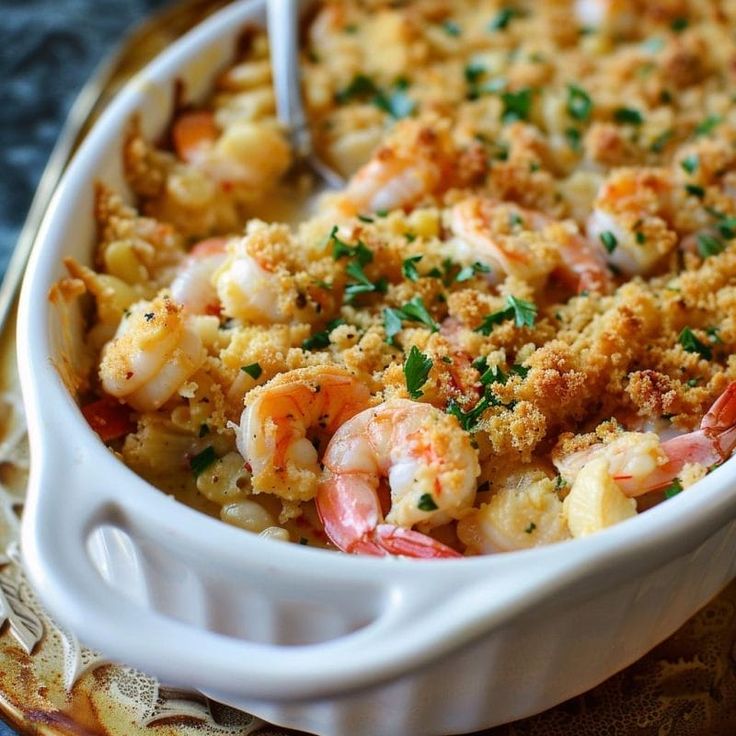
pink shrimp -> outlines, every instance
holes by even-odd
[[[707,468],[722,463],[729,457],[736,446],[736,382],[732,382],[714,403],[702,419],[699,429],[661,442],[659,437],[653,432],[623,432],[606,444],[599,443],[561,458],[555,458],[554,462],[561,474],[568,482],[572,482],[582,467],[589,461],[599,457],[607,458],[611,476],[627,496],[636,497],[662,488],[672,483],[687,464],[698,464]]]
[[[425,534],[411,529],[417,523],[429,529],[457,518],[474,502],[479,463],[468,434],[460,428],[455,418],[430,405],[403,399],[393,399],[357,414],[339,428],[328,445],[322,461],[325,469],[317,494],[317,508],[327,536],[344,552],[377,556],[400,555],[418,558],[444,558],[461,556],[456,551]],[[387,477],[391,495],[391,508],[384,521],[379,493],[382,477]]]
[[[211,314],[218,315],[220,311],[220,302],[212,278],[213,274],[226,258],[227,238],[210,238],[197,243],[192,249],[171,285],[170,289],[173,299],[184,306],[187,311],[194,314]]]
[[[474,196],[460,202],[452,209],[451,228],[457,239],[460,258],[476,260],[489,265],[505,274],[517,276],[531,282],[543,280],[553,271],[557,272],[565,283],[579,291],[610,291],[611,279],[602,260],[572,222],[556,222],[543,213],[523,208],[515,204]],[[541,240],[530,236],[530,232],[543,232],[547,237]]]

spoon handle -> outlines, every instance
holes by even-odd
[[[288,133],[292,147],[298,155],[306,157],[311,153],[311,138],[307,120],[302,101],[299,67],[299,4],[298,0],[268,0],[267,9],[270,56],[278,117]]]

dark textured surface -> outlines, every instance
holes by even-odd
[[[0,0],[0,167],[0,273],[4,272],[8,258],[28,209],[38,180],[74,97],[99,62],[116,46],[125,30],[148,13],[167,4],[171,0]]]

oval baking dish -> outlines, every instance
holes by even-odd
[[[363,558],[264,540],[202,515],[159,492],[118,461],[86,423],[64,381],[70,372],[70,346],[82,336],[79,315],[66,315],[48,300],[52,285],[63,275],[62,258],[68,255],[89,263],[94,238],[93,191],[96,179],[125,192],[120,149],[126,125],[137,112],[146,137],[159,135],[172,113],[176,80],[183,80],[192,98],[203,97],[215,75],[231,58],[243,24],[264,21],[263,1],[235,2],[179,41],[128,85],[97,124],[68,169],[45,218],[24,282],[18,326],[20,370],[27,410],[33,462],[22,536],[24,564],[48,611],[94,649],[174,683],[203,690],[212,697],[279,724],[322,734],[448,734],[472,730],[531,715],[597,684],[667,637],[736,574],[736,460],[731,460],[704,479],[693,493],[685,493],[631,520],[587,538],[521,552],[440,562]]]

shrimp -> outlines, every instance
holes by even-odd
[[[279,276],[268,261],[254,248],[249,248],[251,229],[245,237],[229,241],[227,261],[214,273],[216,291],[225,314],[242,320],[260,324],[283,322],[288,317],[280,303],[279,296],[282,290]]]
[[[736,447],[736,382],[732,382],[714,403],[702,419],[699,429],[674,437],[663,442],[654,432],[623,432],[606,444],[598,443],[563,457],[553,457],[553,462],[561,474],[568,482],[572,482],[585,465],[595,459],[603,457],[608,461],[610,475],[624,493],[631,498],[664,488],[676,480],[686,465],[695,464],[708,468],[724,462]]]
[[[272,124],[243,121],[232,124],[222,131],[218,130],[213,113],[207,111],[184,113],[176,119],[172,129],[174,147],[179,157],[187,163],[201,170],[227,190],[233,185],[240,184],[250,187],[271,187],[291,165],[291,152],[288,144],[281,133]]]
[[[623,169],[613,172],[603,183],[597,195],[592,212],[587,221],[587,232],[589,240],[599,248],[601,254],[606,254],[607,261],[627,276],[644,275],[650,272],[664,256],[677,245],[677,235],[670,227],[672,204],[671,200],[672,190],[671,177],[666,169]]]
[[[554,481],[540,468],[532,466],[504,474],[499,478],[494,477],[492,484],[493,494],[488,503],[481,504],[480,508],[475,508],[458,522],[458,535],[471,553],[486,554],[527,548],[561,541],[570,537],[563,515],[562,503],[557,494]]]
[[[193,314],[219,314],[220,305],[216,290],[212,282],[212,276],[224,261],[226,257],[225,248],[228,241],[224,238],[211,238],[198,243],[193,247],[179,272],[171,284],[170,289],[173,299],[180,304],[189,312]]]
[[[252,471],[252,486],[255,493],[268,492],[289,500],[308,500],[316,494],[320,471],[317,448],[308,435],[321,442],[329,439],[338,427],[370,404],[370,392],[365,383],[342,367],[316,366],[292,370],[279,376],[248,394],[237,434],[237,448]]]
[[[442,127],[434,129],[417,121],[403,121],[397,125],[389,141],[375,152],[373,158],[357,171],[348,183],[344,192],[332,201],[337,210],[344,215],[349,217],[360,213],[411,207],[426,197],[450,186],[450,170],[454,160],[453,146],[447,130]]]
[[[104,391],[142,412],[155,410],[165,403],[189,377],[201,367],[207,356],[199,335],[187,323],[182,308],[165,296],[149,302],[140,302],[132,307],[128,316],[122,321],[114,338],[103,347],[99,373]]]
[[[542,280],[556,268],[565,282],[580,291],[610,291],[611,280],[602,260],[579,233],[572,222],[554,223],[552,219],[540,212],[526,209],[519,206],[482,197],[470,197],[453,206],[450,227],[457,239],[455,243],[461,257],[479,261],[505,273],[534,283]],[[534,237],[534,232],[540,232],[542,237]]]
[[[461,429],[455,418],[430,405],[403,399],[393,399],[362,412],[343,424],[331,439],[323,457],[324,473],[317,492],[317,509],[327,535],[336,546],[345,552],[372,555],[401,555],[423,558],[458,557],[457,552],[426,535],[411,529],[416,523],[431,528],[458,518],[472,506],[476,492],[476,479],[480,471],[476,450],[472,447],[469,434]],[[391,508],[384,521],[379,491],[382,475],[387,477],[391,495]]]

